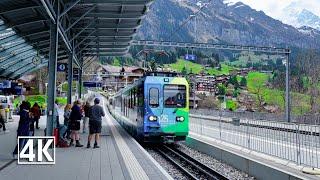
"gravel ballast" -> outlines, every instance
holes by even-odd
[[[221,162],[213,157],[199,151],[193,149],[187,146],[182,143],[178,143],[176,146],[178,149],[187,154],[206,165],[214,169],[222,174],[223,174],[230,179],[237,180],[251,180],[255,179],[255,178],[227,164]]]
[[[180,171],[180,170],[175,167],[171,164],[164,158],[159,154],[155,151],[150,148],[146,148],[146,149],[153,158],[164,168],[173,179],[180,180],[187,180],[188,178],[183,175]]]
[[[211,156],[193,149],[189,147],[182,143],[178,143],[174,147],[185,153],[189,155],[195,159],[220,173],[225,175],[228,179],[237,180],[251,180],[255,179],[255,178],[241,171],[240,171],[229,165],[221,162]],[[173,179],[181,180],[188,179],[188,178],[183,175],[178,168],[175,167],[159,154],[151,148],[149,147],[150,148],[146,148],[146,149],[155,160],[173,177]]]

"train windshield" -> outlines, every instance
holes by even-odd
[[[164,85],[164,106],[167,108],[184,108],[186,105],[186,86],[182,85]]]

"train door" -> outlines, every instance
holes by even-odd
[[[147,94],[146,98],[147,98],[146,104],[145,121],[148,127],[153,129],[156,130],[159,128],[160,128],[159,119],[160,116],[163,108],[163,104],[161,89],[162,89],[160,84],[148,84],[146,94]]]

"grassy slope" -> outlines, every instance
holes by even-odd
[[[265,102],[271,105],[276,105],[280,107],[283,112],[285,105],[284,95],[284,91],[268,88],[266,85],[267,80],[268,82],[269,74],[257,72],[250,72],[247,77],[247,85],[249,92],[253,92],[260,84],[263,88],[262,94],[264,94]],[[293,101],[299,102],[300,107],[296,107],[292,102],[292,110],[293,114],[302,114],[308,112],[310,109],[310,105],[308,105],[308,100],[309,102],[310,97],[306,95],[298,93],[292,93],[291,97],[292,97]],[[201,65],[192,62],[180,59],[174,64],[169,64],[165,65],[165,66],[175,70],[181,72],[184,67],[186,67],[189,73],[191,68],[193,73],[199,73],[206,68]],[[211,75],[230,74],[228,73],[235,68],[231,66],[225,65],[227,64],[222,64],[222,68],[220,72],[217,69],[211,68],[204,70]],[[238,105],[230,100],[227,103],[227,108],[231,108],[233,109]],[[240,80],[239,76],[238,78],[239,82]]]
[[[263,61],[262,59],[267,59],[268,57],[268,56],[264,54],[262,55],[256,55],[252,52],[248,53],[249,52],[241,52],[239,57],[237,61],[230,62],[231,65],[234,66],[246,65],[248,63],[249,55],[252,63],[257,63]],[[270,60],[274,60],[280,57],[279,55],[269,55]]]
[[[203,66],[199,64],[193,63],[193,62],[180,59],[178,59],[176,63],[172,64],[168,64],[164,66],[169,67],[170,67],[170,68],[180,72],[182,71],[185,66],[188,71],[189,73],[191,68],[192,70],[192,72],[195,73],[199,73],[203,70]]]
[[[179,72],[181,72],[184,67],[186,67],[186,68],[189,73],[192,69],[192,72],[197,74],[201,72],[203,70],[211,75],[218,75],[225,74],[229,74],[229,70],[230,71],[236,68],[234,68],[227,65],[223,64],[222,65],[221,71],[218,71],[218,70],[214,68],[210,68],[206,69],[201,65],[193,62],[180,59],[178,59],[176,63],[172,64],[166,64],[165,67],[168,67]]]
[[[279,106],[284,112],[285,102],[285,96],[284,91],[269,88],[264,84],[268,81],[269,75],[264,73],[256,72],[250,72],[247,77],[247,85],[249,92],[253,93],[255,89],[260,85],[262,85],[263,89],[262,94],[264,94],[265,102],[268,104],[276,105]],[[300,105],[300,107],[295,106],[292,102],[292,110],[293,114],[302,114],[308,112],[310,109],[310,105],[308,105],[308,102],[310,98],[308,95],[306,95],[298,93],[292,93],[291,96],[293,100],[295,100],[299,101]]]
[[[221,66],[221,71],[218,70],[214,68],[209,68],[207,72],[211,75],[221,75],[223,74],[228,75],[230,71],[234,70],[236,68],[223,64]]]

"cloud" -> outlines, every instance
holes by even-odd
[[[289,5],[294,2],[298,3],[301,8],[304,8],[311,11],[317,15],[320,16],[320,0],[263,0],[265,1],[259,0],[228,0],[228,2],[238,2],[240,1],[259,11],[260,10],[264,11],[266,14],[274,18],[278,19],[281,15],[283,8],[287,7]]]

